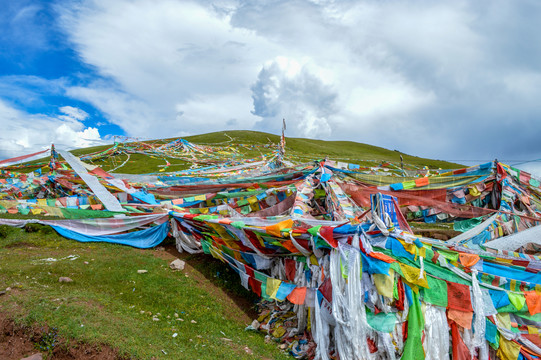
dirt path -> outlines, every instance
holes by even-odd
[[[18,360],[36,354],[41,354],[43,359],[65,360],[72,359],[100,359],[107,360],[126,359],[119,355],[117,351],[105,345],[93,345],[70,342],[68,343],[65,339],[55,336],[55,331],[47,326],[33,327],[18,325],[5,314],[0,312],[0,359],[5,360]],[[52,351],[46,349],[52,347]]]

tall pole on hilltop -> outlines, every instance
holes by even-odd
[[[50,161],[49,166],[51,170],[51,172],[55,170],[56,168],[56,159],[57,157],[55,149],[54,144],[51,144],[50,157]]]
[[[280,145],[278,157],[278,161],[280,165],[283,165],[283,161],[285,157],[285,149],[286,143],[285,136],[286,124],[285,119],[283,119],[282,130],[281,140]]]

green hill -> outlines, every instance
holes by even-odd
[[[272,341],[268,344],[262,334],[243,330],[257,316],[253,306],[254,295],[242,287],[237,274],[226,265],[208,256],[178,254],[171,243],[155,250],[142,250],[114,244],[81,243],[60,237],[51,228],[29,224],[23,230],[0,224],[0,328],[4,318],[15,320],[17,326],[26,329],[25,336],[30,343],[28,353],[21,353],[21,358],[39,350],[47,357],[87,345],[100,350],[104,345],[114,348],[122,358],[147,359],[186,358],[191,359],[291,359]],[[297,138],[286,138],[286,158],[293,161],[306,161],[325,158],[363,165],[372,165],[383,162],[399,163],[401,153],[379,147],[349,141],[328,141]],[[279,136],[256,131],[227,131],[185,137],[188,141],[198,145],[232,147],[237,160],[274,152],[280,140]],[[126,153],[107,157],[92,162],[108,171],[125,163],[116,173],[150,173],[163,169],[166,160],[172,164],[166,171],[180,170],[192,164],[184,160]],[[402,154],[406,165],[411,167],[456,168],[461,165]],[[185,271],[173,272],[167,264],[178,256],[186,261]],[[72,150],[76,156],[109,150],[111,145]],[[0,338],[0,349],[8,345],[9,337]],[[175,139],[151,140],[145,143],[167,143]],[[74,282],[60,283],[59,277],[69,276]],[[38,336],[34,334],[46,325],[50,326]],[[31,163],[47,163],[48,159],[44,158]],[[254,148],[241,145],[259,145]],[[139,274],[140,269],[148,272]]]
[[[432,168],[457,168],[463,166],[459,164],[438,160],[423,158],[371,145],[349,141],[330,141],[299,138],[286,138],[286,158],[295,161],[307,161],[325,158],[362,165],[374,165],[374,162],[391,162],[399,164],[401,154],[405,164],[418,168],[425,166]],[[242,130],[235,130],[224,132],[216,132],[185,137],[184,139],[195,144],[211,146],[223,146],[239,144],[246,144],[259,145],[272,144],[276,145],[281,141],[279,136],[262,132]],[[127,161],[127,163],[117,170],[121,173],[139,174],[157,172],[164,164],[164,158],[154,158],[139,154],[131,154],[129,160],[127,155],[123,154],[93,162],[106,170],[110,170]],[[253,149],[237,148],[244,158],[258,157],[262,153],[269,153],[273,150],[268,148]],[[192,164],[182,160],[171,158],[165,158],[171,165],[167,171],[178,171],[186,168]],[[112,145],[105,145],[74,150],[71,152],[79,156],[108,149]],[[176,140],[177,138],[144,141],[148,143],[161,144]]]

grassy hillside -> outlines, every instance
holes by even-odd
[[[462,165],[443,161],[423,158],[371,145],[348,141],[329,141],[300,138],[286,138],[286,157],[294,161],[308,161],[328,157],[329,159],[364,165],[374,165],[374,161],[379,162],[385,161],[400,163],[400,155],[403,155],[404,163],[419,167],[427,166],[431,168],[458,168]],[[276,145],[281,140],[279,136],[262,132],[238,130],[223,132],[216,132],[185,137],[186,140],[199,145],[212,145],[224,146],[238,144],[247,144],[262,145],[271,143]],[[136,174],[158,172],[165,163],[164,158],[152,158],[144,155],[132,154],[129,159],[125,154],[94,162],[106,170],[112,169],[128,160],[126,164],[120,168],[117,172]],[[270,153],[271,149],[251,149],[237,148],[244,158],[255,157]],[[182,160],[171,158],[165,158],[172,164],[166,171],[176,171],[188,168],[191,164]],[[108,149],[110,145],[79,149],[71,152],[77,155],[83,155]],[[175,140],[175,138],[150,141],[156,143],[164,143]]]
[[[221,263],[208,256],[182,256],[187,263],[184,271],[172,271],[167,264],[178,256],[173,249],[141,250],[125,246],[103,243],[81,243],[60,237],[51,228],[37,225],[21,229],[0,225],[0,313],[21,323],[40,329],[46,323],[52,330],[42,338],[35,336],[36,350],[46,355],[61,346],[77,346],[77,342],[88,344],[105,344],[118,350],[120,354],[131,359],[288,359],[273,343],[267,345],[262,334],[243,330],[256,316],[253,307],[254,295],[241,286],[237,274]],[[53,341],[53,336],[57,335],[69,341],[62,344]],[[60,283],[59,277],[70,277],[74,282]],[[0,348],[10,345],[2,341],[3,332],[0,336]],[[137,271],[146,270],[142,275]]]
[[[0,225],[0,315],[4,314],[20,323],[39,327],[46,323],[71,343],[107,344],[129,358],[142,359],[274,359],[287,358],[273,342],[266,344],[263,335],[243,330],[254,317],[253,305],[254,295],[241,286],[237,275],[225,265],[207,256],[184,256],[188,266],[184,272],[172,272],[167,264],[179,254],[173,250],[139,250],[124,246],[101,243],[80,243],[62,238],[49,228],[36,225],[20,229]],[[305,161],[324,158],[365,165],[384,161],[400,163],[399,152],[365,144],[343,141],[327,141],[298,138],[287,138],[286,158],[296,161]],[[273,144],[272,148],[259,147],[252,149],[236,147],[240,158],[254,157],[272,152],[280,140],[279,136],[255,131],[229,131],[190,136],[185,139],[195,144],[225,146],[239,144]],[[159,171],[165,163],[165,159],[132,154],[125,166],[116,171],[122,173],[149,173]],[[402,154],[406,163],[418,167],[455,168],[461,165]],[[127,160],[128,156],[124,154],[94,162],[109,171]],[[192,164],[183,160],[167,159],[172,165],[166,171],[185,169]],[[109,145],[71,151],[77,156],[109,149]],[[36,346],[47,345],[52,353],[55,345],[46,339],[36,339]],[[69,283],[59,283],[60,276],[68,276],[74,280]],[[160,144],[177,139],[173,138],[154,141]],[[148,270],[146,274],[137,274],[140,269]],[[70,260],[69,255],[76,255],[76,260]],[[59,261],[43,260],[51,257]]]

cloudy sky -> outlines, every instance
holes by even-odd
[[[282,117],[288,122],[287,136],[364,142],[426,157],[457,161],[468,165],[498,159],[514,164],[541,158],[541,2],[492,0],[466,1],[344,1],[248,1],[126,0],[64,1],[0,0],[0,159],[46,148],[52,142],[67,149],[111,141],[113,134],[146,139],[187,135],[219,130],[248,129],[279,133]],[[541,161],[524,163],[522,167],[541,176]]]

